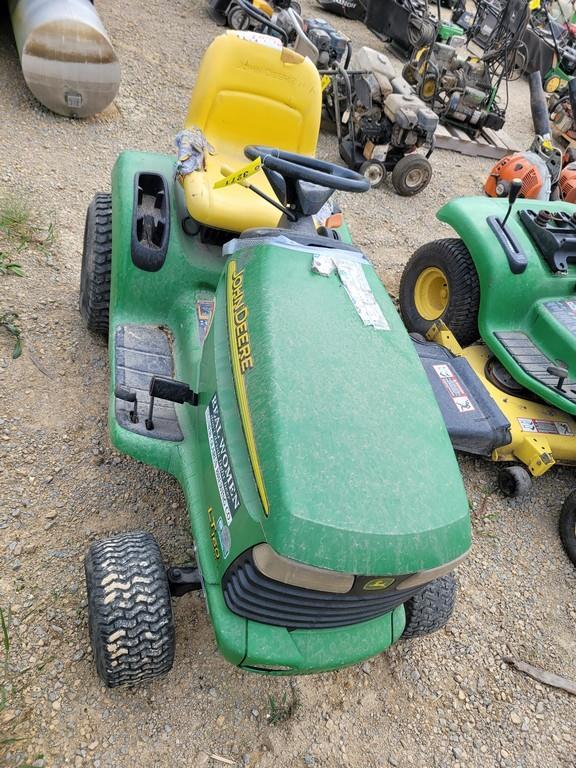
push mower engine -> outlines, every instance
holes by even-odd
[[[384,180],[387,171],[392,171],[392,184],[399,194],[412,195],[424,188],[430,180],[431,168],[426,156],[414,152],[418,147],[432,148],[434,134],[439,118],[416,96],[410,92],[402,78],[397,77],[387,57],[365,46],[352,56],[348,73],[351,93],[350,105],[344,114],[343,120],[348,128],[348,134],[340,141],[340,155],[347,165],[364,173],[373,186],[378,186]],[[413,183],[406,185],[406,177],[409,166],[412,170],[410,174]]]

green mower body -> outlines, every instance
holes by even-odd
[[[419,360],[391,301],[368,261],[352,246],[346,225],[338,230],[339,239],[315,237],[309,246],[286,230],[251,231],[240,237],[202,230],[189,216],[172,157],[125,151],[116,162],[112,179],[112,254],[109,329],[110,371],[109,425],[112,442],[119,450],[175,476],[184,490],[207,607],[221,653],[232,663],[248,670],[285,674],[317,672],[351,664],[382,651],[402,635],[405,624],[404,603],[433,579],[449,570],[470,548],[469,512],[461,477],[444,423]],[[142,185],[164,202],[165,218],[154,249],[162,258],[146,262]],[[347,266],[367,282],[381,327],[364,324],[358,294],[350,294],[341,277]],[[180,404],[156,398],[151,415],[148,385],[154,375],[185,382],[193,395]],[[333,255],[345,265],[324,271],[314,264]],[[137,422],[127,393],[137,395]]]
[[[549,404],[569,414],[576,415],[576,239],[575,206],[567,203],[525,200],[517,201],[503,231],[501,225],[507,210],[507,201],[487,198],[462,198],[451,201],[440,209],[437,218],[453,227],[468,249],[475,265],[480,285],[480,303],[478,317],[478,328],[481,338],[517,382]],[[560,390],[557,386],[559,377],[546,370],[559,362],[565,363],[567,370],[566,380]],[[551,218],[545,213],[538,217],[540,211],[552,214]]]
[[[459,237],[430,242],[416,251],[407,264],[400,283],[400,308],[406,326],[413,334],[415,346],[429,378],[455,449],[505,463],[499,474],[499,486],[506,496],[521,496],[529,491],[532,477],[541,476],[557,463],[576,465],[576,205],[549,201],[517,200],[511,209],[507,200],[474,197],[453,200],[441,208],[437,218],[453,227]]]

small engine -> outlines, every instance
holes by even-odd
[[[309,39],[318,50],[318,59],[317,64],[318,68],[327,68],[335,62],[341,63],[348,47],[348,39],[334,28],[331,24],[321,19],[304,19],[304,32]]]
[[[551,181],[549,172],[545,161],[536,153],[527,151],[507,156],[501,159],[493,168],[484,186],[484,193],[491,197],[507,197],[510,190],[512,179],[518,179],[522,180],[522,187],[518,197],[539,200],[548,200],[551,192]]]
[[[576,203],[576,162],[573,161],[566,165],[562,170],[560,174],[559,184],[561,199],[565,202],[573,204]]]
[[[510,189],[511,180],[517,178],[523,181],[519,197],[528,199],[545,200],[550,199],[552,189],[558,182],[562,183],[561,169],[562,165],[562,154],[548,139],[544,139],[540,136],[536,136],[528,151],[516,153],[502,158],[493,168],[484,186],[484,192],[490,197],[506,197]],[[576,178],[576,172],[571,178]]]
[[[438,117],[414,94],[407,89],[401,78],[397,78],[391,64],[386,56],[369,48],[362,48],[351,58],[351,71],[357,70],[358,74],[353,74],[354,90],[356,96],[352,118],[354,122],[356,143],[364,147],[364,158],[369,159],[380,159],[387,154],[389,146],[404,150],[408,148],[432,145],[434,133],[438,124]]]

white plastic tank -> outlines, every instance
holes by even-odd
[[[95,9],[90,0],[9,0],[9,8],[15,37],[25,81],[36,98],[52,111],[69,117],[86,117],[100,112],[110,104],[116,95],[120,81],[120,65],[108,35]]]

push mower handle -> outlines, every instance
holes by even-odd
[[[266,30],[272,30],[278,34],[281,39],[284,46],[288,46],[288,36],[285,30],[273,23],[267,15],[252,5],[252,3],[245,0],[235,0],[235,2],[247,15],[263,25]]]
[[[256,145],[249,145],[244,148],[244,152],[247,158],[252,160],[261,157],[263,167],[277,172],[284,177],[303,181],[315,184],[331,189],[349,192],[366,192],[370,186],[369,181],[362,175],[344,167],[314,158],[269,147]]]

